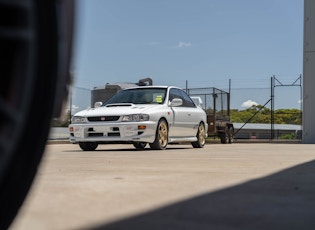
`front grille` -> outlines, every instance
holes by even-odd
[[[108,133],[108,136],[112,136],[119,137],[120,135],[120,133]]]
[[[89,133],[88,136],[93,136],[91,137],[99,136],[103,136],[103,133]]]
[[[89,120],[87,121],[94,122],[104,122],[117,121],[119,118],[119,116],[99,116],[95,117],[90,117],[86,118]]]

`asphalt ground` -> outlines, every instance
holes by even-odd
[[[190,145],[170,145],[165,151],[137,150],[131,145],[101,145],[95,152],[82,152],[78,145],[49,143],[47,147],[32,188],[25,202],[10,228],[15,230],[104,229],[159,229],[163,230],[202,229],[230,230],[235,229],[299,229],[315,229],[315,145],[303,144],[268,143],[247,143],[221,144],[207,143],[203,149],[195,149]]]

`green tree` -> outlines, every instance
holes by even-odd
[[[237,123],[244,123],[248,121],[251,117],[251,119],[248,123],[270,123],[271,117],[271,110],[268,108],[264,107],[261,105],[254,105],[244,110],[231,109],[230,114],[230,118],[232,122]],[[300,110],[296,109],[279,109],[274,111],[274,123],[279,124],[292,124],[301,125],[302,123],[302,113]],[[255,116],[253,114],[257,113]]]

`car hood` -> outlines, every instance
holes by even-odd
[[[147,104],[140,105],[125,103],[123,104],[111,104],[106,106],[102,106],[97,108],[92,108],[81,111],[75,114],[74,116],[83,116],[87,117],[92,116],[101,116],[122,115],[135,114],[146,113],[147,110],[151,110],[155,108],[159,108],[161,106],[160,104],[154,105],[150,104],[146,105]]]

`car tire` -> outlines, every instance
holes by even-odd
[[[203,148],[205,144],[206,140],[206,134],[205,127],[203,123],[200,123],[198,127],[197,136],[196,134],[197,140],[198,141],[191,143],[194,148]]]
[[[229,130],[228,143],[232,144],[234,141],[234,128],[233,127],[229,127]]]
[[[162,150],[166,149],[168,142],[168,127],[167,122],[163,119],[161,119],[158,123],[154,142],[149,144],[151,148],[151,149],[156,150]]]
[[[227,144],[229,141],[229,131],[228,127],[225,127],[224,132],[220,132],[219,134],[220,140],[222,144]]]
[[[133,144],[136,149],[144,149],[146,147],[147,143],[145,142],[137,142],[133,143]]]
[[[80,148],[84,151],[94,151],[98,146],[98,144],[94,142],[79,142],[79,144]]]
[[[70,79],[69,68],[71,52],[73,13],[72,1],[50,1],[26,0],[22,1],[12,0],[0,0],[1,27],[0,32],[1,67],[0,90],[0,205],[0,229],[8,229],[23,203],[30,189],[40,164],[50,130],[51,120],[60,115],[61,107],[67,95],[67,89]]]

